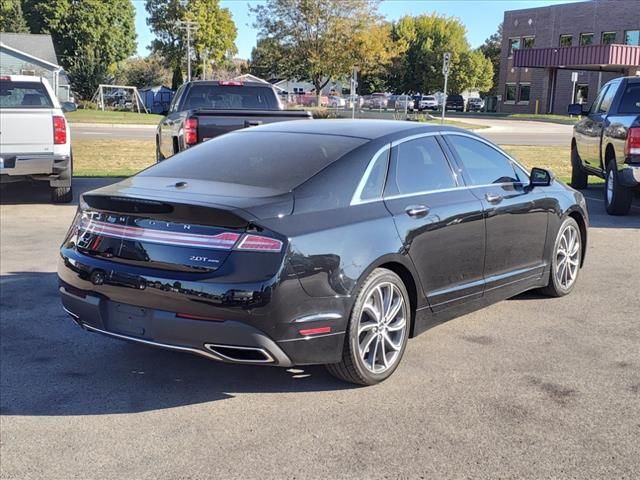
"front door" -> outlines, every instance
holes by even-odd
[[[543,255],[547,229],[549,206],[541,189],[530,190],[526,188],[528,181],[526,174],[520,167],[493,145],[471,136],[462,134],[448,134],[444,137],[453,151],[462,171],[465,181],[475,195],[483,204],[486,221],[486,252],[484,274],[486,290],[539,278],[542,274],[545,266]]]
[[[485,230],[481,203],[470,190],[460,185],[435,135],[427,135],[398,143],[393,147],[384,200],[387,208],[393,216],[399,234],[420,278],[424,293],[434,312],[481,297],[484,286],[482,275],[485,251]]]

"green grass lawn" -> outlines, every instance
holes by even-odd
[[[544,114],[512,114],[507,117],[509,119],[536,121],[552,123],[567,124],[572,125],[576,123],[581,119],[577,116],[571,117],[566,115]]]
[[[161,115],[128,112],[81,109],[74,112],[66,113],[65,116],[70,123],[94,123],[117,124],[148,124],[157,125],[162,117]]]
[[[74,171],[76,176],[109,177],[130,176],[155,163],[155,140],[131,140],[75,139],[73,143],[74,163]],[[550,169],[560,180],[569,183],[571,173],[569,148],[564,146],[524,146],[502,145],[504,149],[521,163],[529,169],[535,166]],[[602,183],[602,179],[590,176],[590,183]]]

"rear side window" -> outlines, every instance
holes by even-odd
[[[187,93],[183,103],[185,109],[215,109],[219,110],[230,109],[259,109],[274,110],[279,109],[279,105],[276,97],[271,88],[267,87],[235,86],[220,86],[208,84],[193,84]]]
[[[627,113],[640,114],[640,82],[635,83],[628,83],[623,93],[620,106],[619,113]]]
[[[53,104],[43,84],[39,82],[15,82],[8,80],[0,80],[0,108],[52,108]]]
[[[295,133],[247,131],[249,130],[222,135],[187,150],[144,171],[138,175],[205,180],[265,188],[277,192],[283,193],[289,191],[303,183],[324,168],[355,148],[365,143],[366,139],[340,136]]]
[[[611,107],[614,98],[617,92],[617,83],[612,83],[607,91],[603,97],[598,108],[597,113],[607,113]]]
[[[430,136],[404,142],[395,147],[394,160],[392,170],[394,179],[389,182],[388,195],[406,195],[450,188],[457,186],[457,184],[450,166],[435,137]]]
[[[498,183],[522,182],[526,179],[520,179],[517,174],[510,159],[494,148],[480,141],[468,137],[457,135],[448,135],[447,140],[457,154],[467,177],[473,186],[487,185]]]

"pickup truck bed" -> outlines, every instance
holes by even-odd
[[[269,84],[254,82],[248,83],[216,81],[195,81],[184,84],[175,95],[167,115],[160,123],[157,130],[156,143],[157,147],[156,152],[157,160],[161,161],[192,146],[215,137],[235,130],[259,125],[291,120],[311,120],[311,113],[300,110],[284,110],[273,87]]]

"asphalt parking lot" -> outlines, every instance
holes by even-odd
[[[521,478],[636,479],[640,470],[640,209],[638,202],[627,217],[606,216],[598,189],[588,190],[591,226],[586,263],[573,294],[554,300],[529,293],[439,326],[410,341],[400,369],[384,384],[361,389],[335,381],[321,367],[285,369],[223,365],[196,357],[113,340],[79,330],[62,310],[56,293],[56,251],[74,215],[75,206],[50,206],[46,186],[27,188],[21,185],[3,189],[0,210],[0,348],[0,475],[2,479],[183,478],[475,478]],[[75,192],[95,187],[105,181],[78,179]]]

